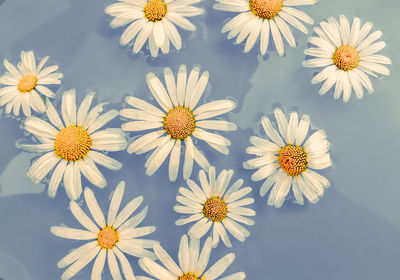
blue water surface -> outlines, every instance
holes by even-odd
[[[392,76],[373,80],[375,93],[360,100],[352,98],[348,104],[333,100],[332,93],[322,97],[318,95],[319,85],[310,85],[313,71],[302,67],[307,36],[294,30],[298,46],[293,50],[285,43],[286,54],[282,59],[272,48],[269,56],[260,57],[256,48],[247,54],[242,54],[243,46],[236,46],[220,32],[223,23],[234,14],[213,10],[211,0],[199,4],[207,10],[205,15],[192,18],[198,29],[195,33],[182,32],[184,48],[152,60],[146,51],[137,55],[117,43],[124,28],[113,30],[108,25],[111,19],[103,12],[112,0],[1,0],[0,5],[0,60],[6,58],[16,65],[21,50],[34,50],[38,57],[50,56],[50,63],[59,65],[64,77],[55,102],[60,103],[61,91],[76,87],[79,101],[91,90],[97,91],[97,102],[111,101],[110,108],[121,108],[125,96],[133,95],[150,98],[144,76],[151,71],[161,76],[165,67],[170,66],[176,74],[180,64],[197,65],[210,72],[210,85],[202,102],[206,102],[229,97],[237,101],[238,107],[227,117],[239,125],[239,131],[224,134],[232,140],[230,156],[220,155],[202,143],[197,143],[218,170],[235,169],[234,178],[243,178],[254,190],[251,195],[255,197],[256,225],[249,228],[251,235],[244,243],[233,240],[233,249],[225,248],[222,243],[211,255],[211,263],[230,252],[236,253],[236,259],[226,273],[245,271],[249,280],[335,280],[339,279],[394,280],[400,279],[400,185],[398,180],[400,152],[400,104],[399,87],[400,43],[398,17],[400,2],[396,0],[322,0],[317,5],[303,8],[317,23],[330,16],[338,17],[342,13],[351,18],[356,16],[374,23],[374,28],[382,30],[387,46],[381,53],[392,58]],[[54,200],[48,197],[45,184],[34,185],[25,174],[36,155],[24,152],[16,148],[15,142],[30,138],[21,129],[21,119],[9,117],[2,113],[0,123],[0,278],[7,280],[36,280],[59,279],[63,271],[56,267],[57,261],[82,242],[63,239],[50,235],[50,226],[63,224],[73,227],[79,226],[68,209],[68,200],[62,187]],[[260,183],[250,181],[251,172],[242,169],[242,162],[250,158],[245,152],[249,136],[260,134],[259,122],[261,115],[270,114],[277,105],[287,112],[294,110],[311,115],[312,127],[325,129],[332,145],[333,167],[323,173],[333,183],[318,204],[299,206],[288,201],[281,209],[266,206],[266,199],[258,197]],[[119,181],[126,180],[127,186],[123,203],[141,194],[149,208],[148,216],[143,225],[157,225],[157,231],[149,237],[160,241],[162,245],[175,259],[181,235],[187,232],[187,227],[173,224],[181,216],[172,211],[178,187],[185,184],[180,176],[175,184],[168,181],[167,163],[152,177],[146,176],[144,166],[146,155],[132,156],[123,151],[111,154],[125,165],[121,171],[102,170],[109,183],[105,190],[93,189],[104,212],[108,209],[110,195]],[[128,257],[137,275],[144,275],[135,257]],[[90,279],[90,265],[78,274],[75,279]],[[110,122],[110,127],[120,127],[121,119]],[[111,279],[107,267],[103,279]],[[192,176],[197,177],[197,165]],[[88,182],[84,180],[85,186],[92,187]],[[0,73],[6,71],[1,64]]]

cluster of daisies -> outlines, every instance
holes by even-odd
[[[74,89],[65,91],[61,97],[61,104],[53,104],[54,93],[63,76],[56,65],[46,67],[49,57],[42,58],[37,65],[33,51],[21,52],[21,61],[16,67],[5,59],[6,73],[0,77],[0,107],[5,106],[5,113],[19,116],[22,106],[24,130],[33,136],[33,142],[17,144],[20,149],[39,154],[27,172],[27,176],[35,183],[46,182],[49,197],[55,197],[58,189],[62,185],[70,202],[70,210],[83,229],[55,225],[50,229],[53,234],[62,238],[86,241],[81,246],[71,251],[56,264],[60,268],[66,268],[60,278],[71,279],[93,260],[91,279],[101,279],[106,260],[112,279],[149,280],[148,276],[136,276],[127,255],[137,257],[139,266],[151,277],[164,280],[240,280],[246,277],[244,271],[220,277],[235,259],[235,254],[229,253],[213,264],[209,265],[211,250],[219,245],[220,239],[227,248],[232,247],[231,237],[242,242],[251,234],[246,227],[254,225],[255,212],[251,207],[255,199],[249,196],[252,190],[241,178],[233,180],[234,170],[216,170],[199,147],[201,141],[223,155],[229,155],[230,139],[220,134],[237,130],[237,125],[220,117],[236,108],[236,102],[227,99],[201,103],[209,81],[209,73],[195,65],[189,72],[186,65],[181,65],[175,75],[172,69],[165,67],[162,80],[154,73],[147,73],[146,80],[152,98],[145,100],[128,95],[124,109],[106,109],[107,103],[95,103],[95,92],[88,93],[79,103]],[[292,200],[302,206],[305,198],[313,204],[319,200],[330,183],[321,171],[331,166],[330,145],[325,131],[311,128],[309,115],[287,114],[277,107],[272,114],[261,118],[262,133],[251,137],[246,153],[254,157],[243,163],[243,168],[255,170],[250,179],[255,182],[261,181],[260,196],[268,195],[267,204],[280,208],[286,200]],[[332,89],[335,100],[343,96],[344,103],[348,101],[353,90],[357,98],[363,98],[364,88],[370,93],[374,92],[369,76],[389,75],[391,71],[384,65],[391,64],[390,59],[377,53],[385,47],[380,31],[371,32],[372,24],[368,22],[362,25],[357,17],[351,24],[342,14],[338,20],[332,18],[322,21],[308,40],[312,46],[304,51],[308,59],[303,62],[304,67],[318,68],[319,72],[312,78],[312,83],[323,83],[319,94],[325,94]],[[182,215],[176,222],[177,226],[190,225],[180,241],[177,263],[155,240],[143,238],[157,230],[154,226],[140,226],[147,214],[147,206],[140,208],[144,199],[140,196],[130,200],[120,211],[126,183],[120,182],[113,192],[106,218],[91,189],[82,187],[82,177],[95,187],[104,188],[108,182],[100,169],[120,170],[124,165],[110,156],[109,152],[125,151],[131,154],[149,154],[144,164],[147,175],[151,176],[168,160],[168,179],[173,182],[181,175],[186,184],[178,189],[174,211]],[[169,53],[170,43],[179,51],[182,47],[182,39],[176,26],[193,32],[196,28],[187,18],[203,14],[204,10],[193,5],[201,0],[120,0],[106,8],[105,12],[114,17],[110,24],[114,28],[128,25],[120,39],[120,45],[131,44],[135,53],[140,52],[147,40],[150,56],[157,57],[160,49],[163,54]],[[289,24],[307,35],[308,30],[303,23],[313,24],[313,19],[295,7],[314,4],[317,0],[215,0],[214,9],[239,13],[223,26],[222,33],[228,32],[228,39],[236,38],[235,44],[244,43],[244,52],[249,52],[259,40],[261,56],[268,52],[270,37],[279,56],[284,56],[283,37],[292,48],[296,43]],[[106,127],[108,123],[118,117],[124,120],[120,128]],[[77,202],[82,193],[89,216]],[[192,175],[195,162],[201,168],[196,179]],[[128,135],[133,137],[132,142],[127,139]],[[200,247],[203,236],[205,240]]]
[[[312,84],[323,83],[319,93],[324,95],[334,86],[334,98],[338,100],[343,94],[343,101],[347,103],[353,90],[357,98],[363,98],[365,88],[369,93],[373,93],[373,86],[368,76],[389,75],[390,71],[385,65],[391,64],[391,60],[387,57],[376,54],[385,47],[385,43],[379,40],[382,34],[379,30],[371,33],[372,25],[369,21],[361,26],[360,19],[355,17],[350,27],[349,20],[342,14],[338,20],[332,17],[326,21],[322,21],[319,26],[314,28],[312,37],[307,40],[313,47],[304,50],[307,58],[303,63],[304,67],[316,68],[317,73],[312,80]],[[259,50],[262,56],[267,54],[268,49],[274,48],[280,56],[284,56],[284,39],[292,48],[296,47],[296,43],[291,26],[305,34],[310,32],[304,24],[313,25],[313,19],[297,7],[316,4],[318,0],[215,0],[214,9],[238,14],[225,23],[221,31],[228,34],[227,39],[235,39],[235,44],[244,44],[244,53],[249,52],[259,41]],[[159,49],[165,54],[169,53],[170,43],[179,51],[182,47],[182,39],[176,27],[195,32],[196,28],[187,18],[203,14],[204,10],[193,5],[202,0],[119,0],[106,8],[105,12],[115,18],[110,23],[111,28],[116,28],[128,25],[121,37],[120,44],[124,46],[130,43],[133,47],[133,52],[137,54],[148,40],[148,51],[153,57],[157,57]]]

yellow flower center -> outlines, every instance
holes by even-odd
[[[106,249],[111,249],[116,245],[119,240],[119,234],[117,230],[113,227],[111,226],[107,226],[100,230],[100,231],[97,238],[98,244],[101,248]]]
[[[227,212],[228,208],[226,203],[222,198],[215,196],[211,196],[213,197],[208,198],[204,205],[202,210],[205,217],[206,217],[214,222],[219,222],[225,219]]]
[[[36,87],[38,79],[35,76],[31,75],[26,75],[22,77],[18,83],[18,89],[21,93],[25,93],[29,92]]]
[[[190,273],[185,273],[176,279],[179,280],[205,280],[204,276],[203,279],[197,277],[195,273],[194,273],[188,272]]]
[[[68,161],[76,161],[81,159],[85,157],[88,153],[92,145],[92,141],[86,129],[80,126],[69,126],[62,129],[57,133],[55,141],[55,151],[58,156]]]
[[[337,68],[341,70],[348,71],[352,70],[356,67],[358,66],[360,57],[357,51],[354,47],[346,45],[343,45],[337,49],[333,55],[333,61]]]
[[[170,136],[175,139],[179,139],[183,140],[191,135],[196,127],[195,120],[193,113],[189,108],[185,107],[175,107],[169,111],[164,119],[164,125],[165,129]]]
[[[167,4],[161,0],[149,0],[144,9],[145,15],[145,16],[149,21],[158,22],[156,21],[161,21],[163,17],[167,14]]]
[[[306,170],[308,162],[307,159],[307,155],[303,148],[299,146],[291,145],[293,144],[289,144],[283,147],[282,147],[279,153],[278,160],[280,167],[290,176],[297,176]]]
[[[283,5],[282,0],[249,0],[249,2],[250,8],[253,14],[263,19],[271,20],[271,19],[275,18],[277,14],[281,11]]]

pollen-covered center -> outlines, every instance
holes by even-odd
[[[176,139],[180,139],[182,140],[190,136],[194,130],[196,125],[195,122],[195,118],[192,111],[189,108],[180,106],[182,107],[175,107],[169,111],[164,119],[164,126],[167,133],[171,135],[172,138]]]
[[[176,279],[179,280],[205,280],[204,278],[202,279],[197,277],[195,273],[194,273],[188,272],[190,273],[185,273]]]
[[[277,14],[281,11],[283,5],[282,0],[249,0],[249,2],[250,8],[253,14],[263,19],[267,19],[269,20],[275,18]]]
[[[57,133],[55,141],[55,151],[58,156],[66,160],[71,161],[76,161],[81,159],[85,157],[88,153],[92,145],[92,141],[86,129],[80,126],[69,126],[64,128]]]
[[[353,69],[358,66],[360,57],[357,51],[354,47],[346,45],[343,45],[337,49],[333,55],[333,61],[335,65],[336,65],[338,69],[346,71],[349,71]]]
[[[306,170],[308,162],[307,161],[307,155],[302,147],[290,144],[281,148],[279,153],[278,160],[280,167],[290,176],[296,176],[300,174]]]
[[[211,220],[215,222],[219,222],[225,219],[227,212],[228,208],[226,203],[222,198],[215,196],[211,196],[213,197],[208,198],[203,207],[203,212],[204,216]]]
[[[18,89],[21,93],[25,93],[29,92],[35,88],[37,84],[37,77],[36,77],[32,75],[25,75],[19,80],[18,85]]]
[[[101,248],[106,249],[111,249],[116,245],[119,240],[119,234],[117,230],[116,230],[111,226],[107,226],[100,230],[97,237],[98,244]]]
[[[163,17],[167,14],[167,5],[164,1],[160,0],[149,0],[144,9],[145,15],[145,16],[149,21],[158,22],[156,21],[161,21]]]

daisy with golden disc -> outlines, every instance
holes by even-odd
[[[259,42],[259,48],[261,55],[266,55],[270,44],[270,36],[275,48],[281,57],[285,54],[282,36],[292,48],[296,47],[296,42],[290,27],[294,27],[303,33],[308,34],[308,28],[302,23],[313,24],[313,19],[296,7],[300,6],[316,4],[317,0],[216,0],[217,4],[214,4],[214,9],[231,12],[240,12],[225,24],[222,29],[222,33],[228,33],[228,40],[236,38],[235,44],[239,44],[244,43],[244,52],[247,53]]]
[[[5,112],[9,115],[12,111],[15,116],[19,116],[21,108],[24,115],[27,116],[31,116],[32,110],[39,113],[44,113],[46,109],[44,101],[45,97],[50,98],[54,98],[55,94],[52,90],[48,88],[51,85],[57,85],[61,83],[62,73],[56,72],[59,68],[57,65],[45,66],[50,57],[47,56],[40,60],[40,61],[37,65],[36,62],[35,56],[33,51],[21,51],[21,61],[16,67],[6,59],[4,59],[4,65],[7,71],[4,75],[0,77],[0,84],[4,85],[4,87],[0,88],[0,106],[5,105]]]
[[[182,47],[182,39],[177,27],[181,28],[188,31],[195,31],[196,27],[187,18],[203,14],[204,10],[193,5],[197,2],[173,0],[169,1],[163,0],[149,0],[139,1],[135,3],[127,1],[119,0],[115,3],[105,8],[105,12],[114,18],[110,23],[111,28],[116,28],[128,25],[120,39],[120,44],[124,46],[132,42],[134,53],[138,53],[142,49],[147,41],[150,55],[157,58],[160,48],[163,54],[168,54],[170,50],[170,42],[179,51]]]
[[[85,229],[77,229],[64,226],[54,226],[50,228],[51,233],[59,237],[74,240],[88,240],[88,242],[73,250],[60,260],[57,264],[59,269],[67,267],[60,279],[67,280],[73,277],[89,263],[95,259],[91,273],[91,279],[100,279],[104,269],[106,258],[108,261],[108,266],[111,273],[111,279],[122,279],[122,273],[127,280],[134,280],[135,278],[132,267],[125,254],[134,256],[138,258],[149,257],[154,259],[154,254],[149,250],[158,241],[140,238],[155,231],[156,227],[152,226],[137,227],[147,214],[147,206],[137,214],[133,215],[135,211],[141,204],[143,200],[142,196],[137,197],[126,204],[124,208],[119,211],[125,188],[125,182],[121,181],[118,185],[112,195],[108,213],[107,220],[103,214],[93,192],[89,188],[85,188],[84,195],[85,202],[92,217],[89,217],[75,201],[70,201],[70,209],[73,215],[76,219]]]
[[[391,65],[391,60],[387,56],[376,54],[385,47],[385,41],[379,41],[382,35],[382,31],[375,31],[371,33],[372,23],[367,22],[362,25],[360,19],[356,17],[350,26],[349,21],[346,16],[340,14],[338,22],[335,18],[331,17],[326,21],[322,21],[319,26],[314,28],[316,36],[310,37],[308,41],[314,46],[303,51],[306,55],[312,57],[303,62],[304,67],[316,68],[318,72],[311,81],[314,84],[323,83],[319,91],[319,95],[324,95],[333,88],[333,95],[334,99],[338,99],[343,96],[343,102],[348,102],[353,92],[358,99],[364,98],[364,88],[369,93],[373,93],[373,86],[369,76],[374,76],[381,75],[386,76],[390,75],[390,70],[384,65]]]
[[[231,100],[218,100],[199,105],[208,84],[209,75],[208,71],[200,72],[200,68],[196,66],[188,73],[185,65],[180,65],[176,79],[170,68],[164,68],[165,86],[154,73],[147,74],[147,83],[152,95],[157,103],[158,107],[136,97],[127,97],[126,102],[131,106],[120,111],[121,116],[127,118],[128,122],[122,124],[121,128],[125,131],[134,132],[139,136],[127,148],[128,153],[142,154],[152,151],[145,164],[146,174],[150,176],[155,173],[169,155],[169,181],[176,181],[182,156],[183,164],[183,179],[188,179],[192,173],[194,161],[207,171],[211,165],[203,153],[197,148],[193,139],[203,140],[212,148],[225,155],[229,153],[230,140],[218,133],[209,130],[226,132],[236,130],[237,126],[231,122],[213,118],[229,112],[235,108],[236,104]]]
[[[193,239],[199,239],[209,232],[213,233],[212,236],[213,247],[218,246],[220,238],[227,248],[232,246],[231,242],[227,233],[228,232],[239,241],[243,242],[250,234],[248,230],[242,225],[249,226],[254,225],[254,221],[250,217],[255,216],[255,211],[247,206],[254,204],[254,199],[246,196],[253,190],[249,186],[242,188],[243,183],[243,179],[239,179],[231,184],[231,179],[233,176],[233,170],[223,170],[217,175],[214,167],[211,167],[207,173],[203,170],[199,171],[199,176],[200,185],[190,179],[186,181],[188,188],[181,187],[176,198],[178,204],[174,206],[174,212],[186,215],[176,221],[176,225],[182,225],[194,223],[187,234]]]
[[[312,203],[318,202],[319,198],[323,196],[324,190],[330,186],[330,182],[323,176],[318,173],[318,170],[325,169],[332,165],[329,150],[330,146],[325,133],[323,130],[319,130],[308,136],[310,128],[310,119],[308,115],[302,115],[300,121],[297,112],[291,112],[289,122],[280,108],[274,109],[274,120],[264,116],[261,121],[263,129],[267,137],[263,138],[258,136],[253,136],[249,138],[252,145],[246,149],[246,153],[257,156],[243,163],[244,169],[256,169],[251,178],[255,181],[265,180],[260,189],[260,195],[265,196],[269,191],[268,205],[280,208],[291,190],[296,201],[299,205],[304,205],[304,196]],[[277,130],[273,125],[271,120],[277,123]]]
[[[99,104],[89,111],[95,93],[89,93],[83,100],[80,106],[76,109],[76,94],[74,89],[64,92],[62,99],[61,110],[62,120],[50,100],[46,100],[46,112],[49,122],[45,121],[37,117],[28,117],[24,123],[24,129],[35,136],[41,142],[33,144],[18,144],[20,148],[31,152],[42,153],[41,157],[35,160],[27,172],[28,177],[35,183],[40,183],[49,173],[48,193],[49,197],[55,197],[59,184],[63,181],[66,192],[70,199],[75,200],[79,198],[82,191],[81,173],[95,186],[103,188],[107,185],[107,181],[96,165],[100,165],[112,170],[120,170],[123,164],[100,151],[119,151],[126,148],[127,144],[124,132],[119,128],[110,128],[102,129],[107,123],[119,115],[118,111],[113,109],[101,114],[105,103]]]
[[[207,238],[202,247],[199,239],[189,239],[185,234],[181,238],[178,253],[178,258],[179,262],[175,262],[163,247],[156,243],[153,247],[154,252],[158,261],[153,260],[147,257],[139,260],[140,267],[153,278],[141,277],[141,279],[152,279],[163,280],[167,279],[186,280],[204,280],[211,279],[215,280],[224,279],[229,279],[242,280],[246,278],[245,272],[238,272],[226,276],[222,275],[235,259],[235,254],[230,252],[214,263],[209,264],[212,247],[212,243],[211,238]]]

